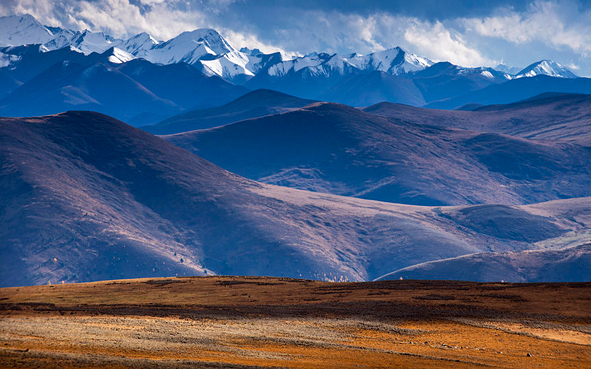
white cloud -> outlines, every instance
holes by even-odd
[[[157,39],[166,40],[175,36],[184,31],[210,26],[204,22],[205,16],[198,11],[182,11],[169,7],[170,2],[149,1],[150,5],[147,11],[142,12],[139,7],[126,0],[104,0],[99,2],[83,1],[74,0],[69,3],[68,7],[69,21],[66,27],[80,28],[83,23],[94,31],[102,31],[116,37],[128,37],[141,32],[147,32]]]
[[[569,1],[558,2],[554,1],[536,1],[530,5],[529,10],[520,14],[506,9],[499,15],[483,18],[477,18],[463,19],[462,22],[465,26],[467,31],[474,31],[483,36],[500,38],[515,44],[522,44],[532,42],[540,42],[555,48],[567,47],[573,51],[591,57],[591,10],[581,10],[578,3]]]
[[[496,63],[481,55],[477,49],[469,46],[460,34],[456,32],[453,33],[449,30],[440,22],[431,23],[415,21],[404,33],[405,40],[410,44],[416,47],[417,52],[421,54],[436,60],[450,61],[455,64],[471,67],[475,66],[492,65]]]
[[[140,0],[140,2],[144,5],[152,6],[153,5],[157,4],[161,4],[165,2],[167,0]]]
[[[344,14],[335,11],[327,12],[315,10],[316,11],[304,11],[290,16],[282,26],[273,30],[270,34],[260,35],[266,38],[268,43],[274,42],[284,49],[305,53],[315,51],[322,51],[331,53],[342,52],[344,48],[349,51],[364,52],[384,49],[384,45],[378,40],[380,34],[378,28],[377,19],[373,16],[362,16],[355,14]]]
[[[284,50],[275,46],[262,42],[255,36],[251,34],[236,32],[229,29],[221,28],[217,30],[231,45],[238,49],[245,47],[252,49],[258,49],[265,53],[284,52]]]

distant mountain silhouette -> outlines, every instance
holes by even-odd
[[[411,76],[409,76],[422,94],[425,102],[429,103],[437,100],[446,99],[457,96],[461,96],[483,88],[505,82],[507,78],[504,73],[498,72],[491,68],[465,68],[454,65],[448,62],[439,62],[423,70],[418,71]],[[385,101],[398,102],[393,100],[382,100]]]
[[[11,95],[0,101],[3,116],[20,116],[54,114],[75,108],[85,110],[90,110],[113,115],[125,120],[130,120],[139,114],[146,113],[169,115],[179,112],[181,108],[172,101],[160,98],[133,79],[107,63],[97,63],[89,65],[67,62],[62,62],[52,66],[15,90]]]
[[[194,67],[187,64],[156,65],[140,59],[131,61],[122,65],[119,70],[132,78],[157,96],[172,101],[184,110],[197,109],[221,105],[248,92],[247,89],[228,83],[216,76],[208,77],[204,75]],[[135,126],[147,124],[145,120],[137,119],[128,123]]]
[[[410,79],[394,76],[383,72],[376,71],[369,73],[351,74],[343,78],[335,84],[329,87],[317,96],[318,100],[335,102],[352,106],[367,106],[379,101],[393,101],[404,104],[419,106],[424,105],[425,100],[421,92]]]
[[[481,88],[500,83],[507,80],[504,74],[489,68],[464,68],[448,63],[438,63],[419,71],[401,75],[393,75],[380,71],[362,71],[350,65],[330,64],[337,56],[324,55],[327,61],[319,67],[297,69],[291,69],[285,72],[271,75],[267,73],[260,73],[244,84],[248,88],[254,89],[259,88],[271,89],[306,98],[339,103],[361,107],[384,101],[420,106],[435,100],[446,99],[463,95]]]
[[[271,90],[258,90],[248,93],[229,103],[222,106],[211,108],[191,111],[174,116],[163,121],[155,125],[140,127],[146,131],[155,134],[170,134],[183,132],[220,126],[242,120],[285,112],[311,104],[316,101],[302,99]]]
[[[217,77],[208,77],[194,67],[186,64],[156,65],[141,59],[132,60],[125,63],[113,63],[114,49],[110,49],[101,54],[93,53],[87,56],[68,49],[63,49],[47,52],[40,52],[31,47],[22,47],[18,54],[23,56],[15,69],[2,68],[2,80],[9,82],[2,86],[3,98],[0,102],[0,107],[3,116],[27,116],[53,114],[73,109],[97,111],[117,117],[133,125],[144,125],[157,122],[167,117],[186,110],[220,105],[232,100],[249,91],[245,88],[233,85]]]
[[[144,99],[127,99],[132,112],[144,110],[135,115],[100,100],[101,96],[88,95],[83,87],[71,86],[78,91],[61,90],[48,97],[54,107],[51,111],[27,109],[26,96],[17,93],[7,104],[0,104],[6,115],[26,116],[61,112],[65,109],[92,109],[109,113],[136,126],[154,124],[179,113],[223,105],[251,90],[269,89],[306,99],[332,102],[362,107],[385,101],[418,106],[453,109],[470,104],[502,104],[524,99],[545,92],[591,93],[588,78],[579,78],[568,68],[552,60],[536,61],[520,71],[510,66],[500,65],[496,69],[488,67],[462,67],[445,61],[437,63],[398,47],[363,54],[355,53],[343,55],[319,51],[296,57],[279,52],[268,54],[246,47],[238,50],[214,29],[206,28],[185,31],[169,40],[159,41],[144,32],[125,39],[115,38],[101,32],[81,31],[44,26],[29,14],[0,16],[0,52],[3,56],[0,71],[0,99],[7,98],[24,84],[57,63],[70,62],[89,66],[98,62],[116,64],[131,62],[140,69],[128,68],[128,76],[137,81],[158,98],[174,103],[179,108],[172,112],[159,106],[151,110]],[[197,72],[212,79],[200,82]]]
[[[441,97],[441,100],[429,103],[425,107],[437,109],[453,109],[471,103],[486,105],[497,104],[506,104],[530,98],[540,94],[548,92],[569,93],[591,94],[591,78],[568,78],[554,77],[543,75],[532,77],[515,79],[502,83],[492,85],[454,97],[447,98]]]

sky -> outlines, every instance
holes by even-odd
[[[355,52],[364,54],[399,46],[408,51],[435,61],[447,61],[464,66],[495,66],[501,63],[516,67],[524,67],[538,60],[551,59],[564,65],[580,76],[591,77],[591,0],[408,0],[402,1],[350,0],[104,0],[3,0],[0,4],[0,16],[29,13],[46,25],[82,30],[102,31],[115,37],[129,37],[141,32],[148,32],[158,40],[167,40],[182,32],[199,28],[215,28],[235,47],[258,48],[264,52],[281,51],[302,55],[312,52],[324,52],[345,54]]]

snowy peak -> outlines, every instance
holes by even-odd
[[[121,43],[121,41],[113,38],[101,32],[92,32],[87,30],[82,32],[54,27],[46,27],[39,23],[35,18],[30,15],[16,16],[0,17],[0,46],[18,46],[32,44],[42,44],[45,51],[61,49],[62,48],[72,46],[86,54],[94,52],[101,53]]]
[[[328,77],[332,75],[343,75],[351,71],[354,67],[343,58],[337,54],[332,55],[324,54],[319,54],[319,59],[325,59],[324,62],[316,66],[309,67],[308,70],[309,73],[314,76],[324,76]]]
[[[42,44],[51,40],[54,36],[52,32],[46,27],[41,24],[33,17],[31,15],[25,14],[26,15],[0,17],[0,46],[18,46],[32,44]]]
[[[184,32],[172,39],[163,43],[157,45],[147,54],[147,59],[156,63],[167,64],[179,62],[185,62],[190,64],[194,64],[200,59],[204,57],[210,59],[236,50],[218,33],[214,30],[210,29],[200,29],[188,32]]]
[[[570,78],[579,78],[574,73],[567,68],[558,63],[551,60],[543,60],[532,64],[520,71],[514,78],[530,77],[534,77],[540,75],[545,75],[553,77]]]
[[[146,34],[141,34],[125,42],[122,47],[137,57],[141,57],[154,63],[165,64],[179,63],[181,62],[194,65],[203,71],[206,75],[219,76],[228,80],[243,82],[255,74],[246,67],[250,61],[247,55],[237,50],[228,43],[219,33],[212,29],[199,29],[189,32],[185,32],[170,40],[162,43],[157,43]]]
[[[182,42],[190,42],[198,44],[201,43],[205,45],[214,52],[218,55],[221,55],[229,52],[236,51],[218,32],[212,29],[206,29],[199,29],[192,31],[183,33],[175,38]]]
[[[372,53],[367,55],[353,54],[345,57],[344,59],[357,68],[361,70],[375,71],[379,71],[394,75],[398,75],[425,69],[434,64],[432,61],[407,52],[399,47]]]
[[[264,53],[258,49],[249,49],[244,47],[239,50],[243,54],[247,57],[249,61],[246,66],[247,69],[256,75],[260,72],[267,70],[272,66],[283,62],[289,60],[294,59],[287,56],[280,52],[276,52],[268,54]]]
[[[216,75],[231,80],[238,78],[243,79],[252,77],[255,74],[247,68],[249,61],[248,57],[240,52],[234,50],[219,57],[210,60],[204,59],[198,61],[203,67],[204,72],[209,75]]]
[[[432,65],[432,61],[407,52],[398,47],[365,55],[355,53],[343,56],[335,54],[317,53],[311,53],[303,57],[285,61],[271,66],[268,70],[269,75],[274,76],[282,76],[305,69],[310,75],[321,75],[344,74],[351,70],[357,70],[369,72],[378,71],[394,75],[399,75],[422,70]]]
[[[464,67],[452,64],[448,62],[438,62],[427,68],[425,70],[416,72],[415,75],[421,78],[429,78],[439,76],[459,76],[468,77],[473,79],[488,80],[492,82],[503,82],[513,78],[512,76],[489,67]]]
[[[89,54],[93,52],[102,53],[110,48],[118,45],[122,41],[113,38],[101,32],[92,32],[87,30],[83,32],[76,31],[54,27],[48,27],[41,25],[33,16],[28,15],[16,16],[0,17],[0,46],[18,46],[32,44],[43,44],[43,51],[57,50],[66,47],[74,47],[84,53]]]

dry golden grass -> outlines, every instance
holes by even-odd
[[[292,368],[462,368],[485,367],[528,368],[591,368],[591,283],[533,284],[476,283],[441,281],[391,281],[364,283],[337,283],[258,277],[204,277],[133,280],[80,284],[7,288],[0,290],[0,367],[46,367],[50,368],[107,367],[170,368],[179,367],[228,368],[279,367]]]

